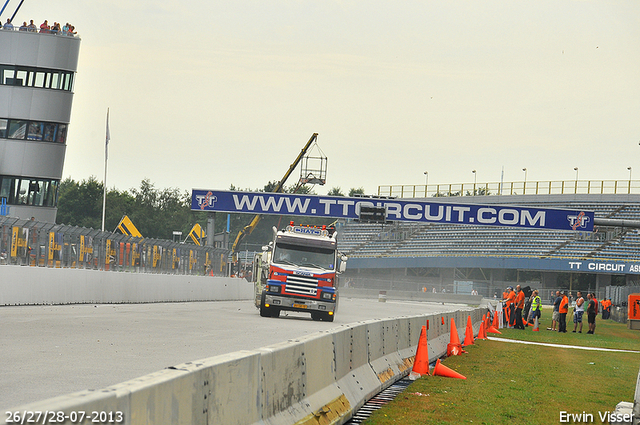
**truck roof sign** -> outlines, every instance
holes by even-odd
[[[286,231],[293,233],[304,234],[316,236],[323,236],[325,237],[329,235],[327,231],[312,227],[294,226],[287,226]]]

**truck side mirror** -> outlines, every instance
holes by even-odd
[[[342,255],[341,258],[340,266],[339,267],[339,272],[342,273],[346,270],[347,263],[348,257],[344,255]]]

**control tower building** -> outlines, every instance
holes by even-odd
[[[73,89],[79,54],[80,40],[77,36],[21,30],[16,26],[14,30],[0,29],[0,207],[0,213],[14,217],[54,223],[56,218],[58,190],[62,176],[73,96]]]

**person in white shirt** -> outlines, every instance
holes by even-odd
[[[584,299],[580,291],[578,291],[577,294],[574,311],[574,330],[571,332],[575,333],[579,322],[579,329],[578,333],[582,333],[583,322],[582,321],[582,317],[584,313]]]

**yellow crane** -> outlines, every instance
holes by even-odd
[[[274,192],[278,193],[282,192],[285,183],[294,170],[304,157],[312,145],[317,139],[318,133],[313,133],[313,134],[300,153],[279,182],[274,189]],[[237,256],[240,244],[245,237],[251,234],[261,220],[261,214],[256,214],[252,221],[239,232],[232,246],[231,253],[232,263],[237,262]],[[321,183],[324,184],[324,178]]]

